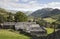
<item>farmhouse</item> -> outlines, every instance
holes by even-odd
[[[4,22],[2,28],[5,29],[13,29],[15,26],[16,22]]]
[[[23,29],[27,28],[28,29],[31,24],[36,24],[36,22],[17,22],[15,25],[15,29],[18,30],[19,29]]]
[[[41,25],[37,24],[35,23],[37,22],[4,22],[2,28],[5,29],[13,29],[21,31],[23,31],[32,35],[39,36],[46,36],[46,30],[39,26]]]
[[[32,35],[39,36],[46,36],[46,30],[43,28],[39,26],[41,25],[34,23],[36,22],[21,22],[23,23],[20,22],[16,24],[15,27],[16,30],[21,30]]]

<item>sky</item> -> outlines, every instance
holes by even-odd
[[[16,10],[21,11],[19,10],[24,11],[33,11],[44,8],[56,8],[60,9],[60,0],[0,0],[0,8],[3,8],[11,10]]]

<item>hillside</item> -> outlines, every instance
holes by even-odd
[[[58,9],[47,8],[43,8],[43,9],[38,10],[32,13],[30,16],[37,17],[43,17],[44,18],[54,16],[60,14],[60,10]]]
[[[20,34],[13,32],[6,30],[0,30],[0,39],[28,39],[31,38],[22,34]]]
[[[42,20],[46,20],[44,21],[51,23],[56,21],[56,19],[50,18],[45,18]]]
[[[51,18],[56,19],[60,18],[60,14],[52,16],[51,17]]]
[[[3,17],[7,17],[8,15],[8,11],[2,8],[0,8],[0,14],[3,15],[5,16]]]

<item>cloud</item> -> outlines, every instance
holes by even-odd
[[[52,2],[44,5],[46,6],[44,7],[52,8],[56,8],[60,9],[60,2]]]
[[[30,1],[29,4],[36,4],[38,2],[36,1]]]
[[[29,11],[29,10],[34,11],[38,9],[47,8],[59,8],[60,10],[60,2],[52,2],[45,4],[38,3],[38,1],[36,0],[24,0],[25,1],[22,3],[20,2],[23,1],[23,0],[0,0],[0,7],[6,8],[7,9],[16,10]],[[28,3],[23,3],[26,2]],[[28,1],[30,2],[27,2]]]
[[[5,8],[17,10],[27,10],[25,11],[29,10],[33,10],[34,9],[35,10],[39,7],[37,3],[36,5],[36,1],[30,1],[30,2],[25,4],[23,3],[15,3],[15,1],[13,2],[12,0],[8,1],[4,0],[4,2],[2,1],[0,1],[0,6]],[[11,3],[11,1],[12,1],[12,2]]]
[[[28,2],[30,0],[20,0],[23,2]]]
[[[0,0],[2,2],[18,2],[20,0]]]

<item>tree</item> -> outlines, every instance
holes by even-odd
[[[39,20],[35,22],[41,26],[47,27],[46,26],[47,22],[41,18],[40,20]]]
[[[0,14],[0,23],[4,22],[5,20],[4,16]]]
[[[22,12],[18,11],[17,13],[16,11],[15,18],[15,22],[22,22],[27,21],[27,16]]]
[[[14,17],[12,13],[10,11],[8,15],[9,15],[7,18],[8,23],[9,22],[13,22],[14,20],[14,18],[12,17]]]
[[[56,22],[53,22],[52,24],[54,28],[54,38],[52,39],[55,39],[55,34]]]
[[[59,19],[58,17],[57,22],[60,22],[60,18]],[[60,17],[60,16],[59,15],[59,17]]]
[[[60,26],[60,18],[59,18],[55,21],[57,26],[56,26],[59,30]]]

